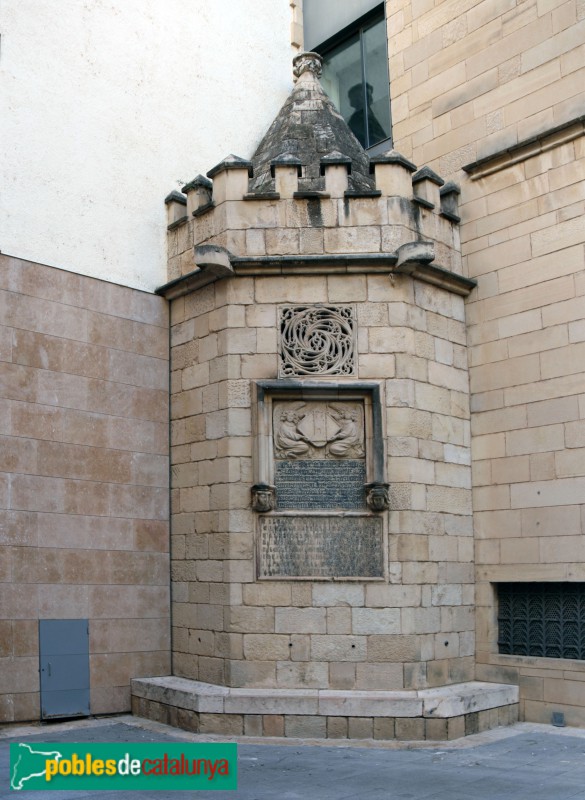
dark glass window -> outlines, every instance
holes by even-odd
[[[498,585],[498,639],[499,653],[504,654],[585,660],[585,583],[503,583]]]
[[[389,142],[391,131],[386,30],[384,15],[382,11],[367,16],[353,26],[315,48],[324,58],[322,85],[364,148],[370,148],[382,142]]]

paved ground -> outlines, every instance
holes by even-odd
[[[527,724],[497,730],[449,743],[413,743],[379,742],[341,743],[289,740],[234,740],[239,742],[239,789],[235,792],[212,791],[190,792],[101,792],[57,791],[13,792],[8,789],[10,741],[136,742],[141,741],[218,741],[212,737],[201,737],[161,725],[125,716],[42,727],[7,727],[0,729],[0,800],[76,800],[84,798],[179,800],[184,797],[241,800],[379,800],[548,800],[585,799],[585,731]]]

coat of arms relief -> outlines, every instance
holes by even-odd
[[[300,402],[275,403],[273,411],[273,431],[274,453],[276,459],[361,459],[365,457],[364,434],[364,417],[362,404],[358,402],[335,403],[319,402],[306,403]]]
[[[363,402],[350,400],[344,402],[318,401],[309,402],[288,400],[274,403],[272,411],[272,448],[276,471],[282,478],[288,471],[283,471],[286,464],[293,462],[324,462],[331,464],[336,461],[341,463],[361,465],[365,475],[366,447],[364,412]],[[371,511],[382,511],[388,508],[388,485],[381,482],[362,483],[366,502]],[[276,495],[274,486],[267,484],[257,484],[253,489],[253,506],[256,511],[265,513],[276,509]],[[323,463],[323,480],[331,480],[333,474]],[[306,486],[307,495],[311,495],[311,487]]]

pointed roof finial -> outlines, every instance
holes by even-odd
[[[348,191],[371,192],[375,190],[374,180],[368,175],[369,159],[361,145],[324,91],[318,79],[322,69],[322,57],[316,52],[305,52],[294,56],[293,63],[294,72],[299,79],[252,157],[253,177],[249,190],[255,194],[273,191],[274,183],[274,166],[294,166],[301,169],[298,187],[301,192],[324,191],[324,177],[321,170],[322,165],[343,164],[350,165]]]
[[[298,79],[305,72],[311,72],[317,79],[321,77],[322,71],[322,58],[320,54],[316,52],[303,52],[294,57],[293,62],[293,73]]]

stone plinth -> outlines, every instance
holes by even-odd
[[[255,735],[313,738],[346,738],[358,729],[362,734],[356,738],[394,739],[451,739],[518,721],[518,686],[477,682],[470,682],[426,690],[380,691],[337,691],[313,689],[268,689],[230,688],[171,676],[132,681],[132,704],[135,715],[172,724],[197,732],[233,735]]]

